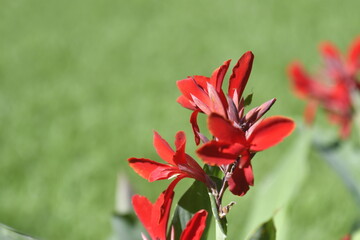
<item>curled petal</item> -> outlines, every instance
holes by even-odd
[[[186,147],[186,137],[184,132],[182,131],[178,131],[175,137],[175,140],[176,152],[173,158],[173,161],[177,164],[175,165],[181,164],[185,164],[186,162],[185,145]]]
[[[221,141],[228,143],[239,143],[243,145],[246,145],[245,133],[240,129],[233,126],[231,122],[228,120],[217,114],[213,113],[208,117],[208,126],[211,133]]]
[[[196,145],[199,145],[200,143],[200,138],[201,138],[199,134],[200,134],[200,130],[197,122],[197,116],[200,111],[201,110],[195,110],[191,115],[190,119],[190,123],[191,123],[194,135]]]
[[[259,124],[252,126],[255,128],[250,130],[252,132],[248,139],[251,145],[250,150],[253,151],[261,151],[271,147],[279,143],[293,131],[295,127],[295,123],[291,119],[279,116],[274,116],[263,120]]]
[[[206,219],[208,214],[206,210],[201,210],[197,212],[196,212],[186,225],[186,226],[182,233],[180,237],[180,240],[190,240],[188,239],[195,240],[200,240],[204,230],[205,230],[206,226]]]
[[[230,97],[233,97],[234,92],[236,91],[239,97],[243,95],[242,94],[244,90],[250,75],[252,67],[254,56],[252,52],[248,51],[239,59],[237,63],[233,69],[232,75],[230,77],[229,84],[228,93]]]
[[[223,80],[228,69],[229,65],[231,61],[232,60],[228,60],[224,62],[222,66],[221,66],[213,72],[213,73],[210,80],[210,84],[215,88],[218,93],[219,91],[220,93],[223,81]]]
[[[227,165],[233,163],[237,158],[245,149],[246,148],[242,145],[237,143],[231,144],[215,141],[211,141],[201,146],[197,151],[198,156],[207,164],[212,165],[218,165],[216,166]]]
[[[159,156],[165,161],[173,165],[175,165],[174,161],[173,160],[173,156],[175,153],[173,149],[170,146],[167,141],[166,141],[155,131],[154,130],[153,144],[156,151]]]

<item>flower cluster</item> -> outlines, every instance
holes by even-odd
[[[336,124],[340,125],[340,136],[345,139],[350,135],[353,112],[352,93],[356,91],[360,91],[360,83],[357,78],[357,74],[360,69],[360,36],[351,44],[346,57],[341,56],[337,48],[327,41],[320,45],[320,51],[324,60],[324,65],[316,76],[311,76],[307,73],[299,62],[292,63],[289,68],[289,76],[292,81],[295,92],[299,97],[308,100],[305,112],[305,119],[308,124],[312,123],[314,118],[317,107],[319,105],[324,108],[330,121]]]
[[[250,52],[246,52],[238,61],[232,71],[227,92],[223,91],[222,87],[225,76],[230,64],[230,59],[214,71],[211,77],[200,76],[196,75],[178,81],[177,85],[182,95],[177,100],[182,106],[193,111],[190,118],[196,144],[200,145],[196,152],[200,159],[207,165],[218,167],[223,173],[222,185],[220,187],[215,184],[212,179],[194,159],[185,152],[186,138],[184,132],[178,132],[175,137],[175,150],[155,131],[153,143],[156,151],[160,158],[167,163],[162,163],[144,158],[129,158],[128,162],[135,172],[150,182],[166,179],[174,179],[167,189],[159,197],[155,204],[151,204],[146,198],[138,195],[133,197],[133,205],[138,216],[150,235],[152,239],[166,240],[166,236],[174,236],[173,230],[166,232],[171,205],[174,193],[173,189],[180,180],[187,177],[203,182],[215,199],[220,218],[226,214],[221,205],[222,196],[227,188],[235,195],[243,196],[254,183],[254,178],[251,161],[257,152],[267,149],[279,143],[293,131],[295,124],[291,119],[280,116],[275,116],[264,119],[262,118],[275,102],[275,97],[259,106],[252,109],[246,113],[245,108],[251,101],[252,95],[244,98],[243,93],[251,72],[254,55]],[[205,210],[200,210],[191,218],[180,239],[190,239],[183,236],[191,233],[192,239],[200,239],[205,226],[205,221],[207,214]],[[208,138],[201,132],[197,122],[198,113],[206,114],[208,129],[212,136]],[[194,229],[193,222],[198,223]]]

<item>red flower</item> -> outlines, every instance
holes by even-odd
[[[264,150],[273,146],[280,142],[292,132],[295,126],[294,122],[291,119],[279,116],[273,116],[255,123],[245,130],[235,123],[222,117],[222,116],[213,113],[208,118],[208,127],[211,133],[216,139],[208,142],[198,149],[197,152],[200,158],[206,163],[210,165],[215,165],[219,166],[233,164],[241,155],[239,167],[234,169],[234,172],[229,181],[229,187],[232,192],[237,195],[244,195],[249,188],[249,185],[253,185],[253,178],[250,160],[256,152]],[[250,111],[250,116],[253,116],[252,112]],[[257,121],[258,117],[253,118]]]
[[[236,163],[230,178],[228,182],[230,190],[237,195],[244,195],[249,188],[249,185],[253,185],[253,175],[250,161],[256,152],[261,151],[279,143],[282,139],[290,134],[294,127],[294,122],[288,118],[280,117],[273,117],[259,122],[262,116],[269,110],[276,100],[275,98],[264,103],[260,106],[256,107],[245,114],[245,101],[242,96],[251,72],[254,55],[250,52],[246,52],[239,60],[235,66],[229,80],[229,85],[227,95],[223,92],[221,87],[226,72],[229,66],[230,60],[225,62],[223,65],[216,69],[210,78],[202,76],[194,76],[177,82],[178,87],[182,94],[177,100],[181,105],[194,111],[190,119],[195,136],[196,143],[199,144],[201,138],[205,144],[196,151],[200,158],[206,163],[211,165],[224,166]],[[208,126],[215,139],[209,142],[200,132],[196,119],[199,112],[202,112],[208,115]]]
[[[139,195],[135,195],[132,200],[135,212],[149,234],[152,240],[166,240],[167,232],[167,228],[171,206],[173,200],[174,194],[173,189],[176,183],[174,182],[169,185],[168,189],[162,192],[154,204],[153,204],[145,197]],[[200,240],[203,232],[206,226],[206,219],[208,213],[204,210],[200,210],[190,219],[181,235],[180,240],[186,240],[191,239],[196,240]],[[142,234],[143,240],[147,240],[147,238]],[[173,240],[174,233],[170,239]]]
[[[199,132],[199,128],[196,120],[198,112],[202,112],[208,115],[212,113],[216,113],[226,118],[231,118],[234,113],[230,112],[233,110],[233,106],[238,107],[243,92],[251,72],[254,55],[249,51],[244,54],[238,61],[234,68],[229,80],[228,95],[225,95],[222,89],[222,84],[231,60],[226,61],[222,66],[215,70],[210,78],[203,76],[197,76],[197,75],[181,80],[177,81],[177,85],[182,94],[177,100],[183,107],[190,109],[194,111],[191,117],[190,121],[192,125],[195,136],[195,142],[199,145],[201,136]]]
[[[344,236],[341,240],[351,240],[351,236],[352,235],[348,234]]]
[[[295,92],[300,98],[306,98],[309,102],[305,111],[305,119],[307,123],[311,124],[314,118],[317,106],[320,105],[326,110],[330,121],[340,125],[340,134],[342,138],[346,138],[350,133],[352,114],[353,116],[351,94],[354,90],[360,90],[360,84],[355,77],[360,68],[360,36],[353,43],[350,47],[347,58],[343,59],[335,46],[327,42],[320,45],[320,48],[325,64],[319,76],[312,77],[307,74],[300,63],[292,63],[289,68],[289,74],[292,81]]]
[[[159,163],[148,159],[142,158],[132,158],[128,159],[130,166],[142,177],[146,179],[150,182],[164,179],[168,179],[176,177],[179,179],[186,177],[193,178],[199,181],[201,181],[208,185],[209,181],[208,177],[204,171],[196,161],[191,157],[185,153],[186,137],[184,132],[180,131],[175,135],[175,142],[176,150],[175,152],[163,138],[156,132],[154,132],[154,146],[158,154],[168,164]]]

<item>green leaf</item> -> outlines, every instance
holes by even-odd
[[[131,213],[127,214],[114,214],[112,218],[113,234],[110,240],[118,240],[123,239],[132,240],[136,240],[140,239],[143,228],[141,226],[135,214],[134,213]]]
[[[271,217],[271,219],[264,223],[259,227],[257,229],[252,235],[249,239],[250,240],[275,240],[276,238],[276,230],[273,219]]]
[[[297,134],[296,139],[292,146],[284,155],[274,168],[263,181],[255,186],[253,191],[254,199],[252,209],[248,217],[248,221],[245,232],[249,233],[251,231],[260,223],[272,218],[276,212],[275,220],[277,223],[278,217],[282,225],[278,225],[278,239],[286,239],[286,213],[280,213],[285,211],[288,204],[291,200],[298,192],[304,180],[308,170],[307,160],[311,141],[311,132],[307,129],[298,130],[292,134]]]
[[[244,103],[244,107],[250,105],[252,101],[253,94],[250,94],[245,98]]]
[[[175,231],[175,239],[179,239],[180,236],[187,223],[198,210],[204,209],[209,212],[207,219],[206,228],[203,234],[202,239],[206,239],[210,224],[211,220],[211,207],[209,198],[207,188],[203,183],[198,181],[194,181],[194,182],[190,187],[183,195],[177,204],[172,221],[172,225]]]
[[[0,239],[3,240],[37,240],[34,238],[29,236],[19,232],[19,231],[13,229],[5,225],[1,224],[0,225]]]

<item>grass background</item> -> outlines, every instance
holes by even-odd
[[[152,146],[152,130],[155,129],[171,142],[176,131],[184,130],[191,136],[188,120],[190,113],[174,102],[179,93],[175,86],[175,81],[194,74],[208,75],[224,61],[231,58],[235,60],[248,49],[255,53],[254,69],[245,93],[254,92],[254,105],[274,97],[278,99],[270,114],[280,114],[292,117],[300,117],[304,104],[292,96],[285,72],[289,61],[300,59],[307,67],[315,69],[319,62],[317,46],[321,40],[332,40],[344,51],[352,39],[359,34],[359,1],[309,0],[298,1],[260,0],[197,1],[151,0],[116,1],[112,0],[94,1],[0,0],[0,222],[43,239],[105,239],[111,234],[110,217],[113,208],[116,177],[119,171],[127,173],[137,192],[154,199],[167,183],[149,184],[131,172],[125,160],[130,156],[157,158]],[[310,161],[310,175],[291,208],[291,223],[292,239],[338,239],[350,228],[354,213],[354,204],[335,174],[314,153]],[[257,156],[254,165],[257,184],[275,166],[278,158],[294,139],[294,135],[278,147]],[[236,239],[238,227],[246,222],[245,214],[251,201],[251,191],[232,212],[230,218],[237,220],[230,228],[230,239]],[[196,148],[190,139],[188,146],[189,154]],[[185,182],[180,187],[187,187]]]

